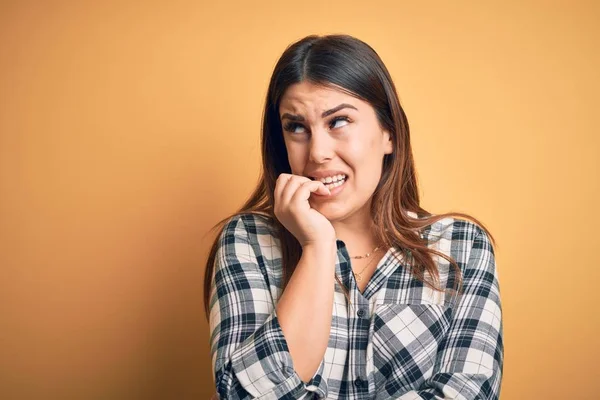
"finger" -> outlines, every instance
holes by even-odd
[[[281,198],[283,204],[288,204],[291,200],[294,194],[303,183],[307,182],[311,182],[309,178],[303,177],[304,176],[293,175],[289,182],[287,184],[282,193]]]
[[[323,196],[327,196],[331,194],[329,189],[320,181],[309,181],[301,184],[292,197],[291,202],[297,202],[308,201],[312,192]]]
[[[324,182],[318,181],[320,184],[314,192],[315,194],[327,196],[331,194],[331,190],[323,183]]]
[[[291,180],[292,176],[291,174],[287,174],[283,173],[278,176],[274,192],[274,198],[276,203],[281,201],[281,197],[284,190],[288,182]]]

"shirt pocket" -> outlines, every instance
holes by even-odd
[[[433,375],[433,371],[439,347],[447,333],[450,325],[450,316],[451,310],[448,305],[427,303],[375,303],[371,328],[370,354],[372,358],[376,386],[381,391],[385,387],[388,394],[397,391],[402,392],[418,388],[424,381]]]

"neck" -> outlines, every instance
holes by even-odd
[[[356,213],[348,218],[340,221],[333,221],[332,224],[336,232],[337,239],[342,240],[346,245],[350,256],[362,255],[373,250],[375,246],[379,245],[376,239],[375,226],[366,207],[366,212]]]

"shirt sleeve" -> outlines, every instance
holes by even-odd
[[[463,294],[459,298],[447,336],[441,344],[436,360],[434,374],[417,390],[404,393],[398,399],[403,400],[438,399],[483,400],[498,400],[499,396],[503,369],[503,328],[499,286],[494,252],[490,239],[482,229],[477,226],[478,232],[474,240],[467,264],[463,272]]]
[[[212,278],[209,310],[210,320],[212,366],[217,392],[221,399],[311,399],[322,384],[323,360],[313,378],[307,383],[303,382],[295,370],[286,340],[281,329],[267,281],[260,268],[259,257],[264,260],[257,243],[252,244],[250,238],[256,236],[256,228],[252,219],[248,219],[248,225],[244,224],[244,219],[253,217],[236,217],[227,223],[219,239]],[[252,231],[252,237],[248,231],[249,225]]]

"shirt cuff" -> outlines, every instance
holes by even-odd
[[[319,395],[326,396],[326,386],[322,378],[322,373],[324,366],[323,359],[313,378],[307,383],[303,382],[295,370],[289,349],[278,319],[274,310],[260,328],[247,338],[241,346],[233,352],[231,358],[233,371],[240,383],[248,393],[257,398],[264,399],[295,399],[304,398],[308,392],[315,392]]]

